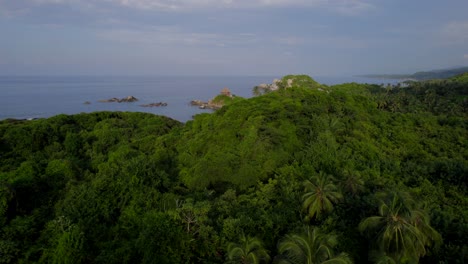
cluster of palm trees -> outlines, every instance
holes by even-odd
[[[279,255],[273,259],[273,263],[308,264],[328,263],[347,264],[352,262],[346,253],[335,254],[333,250],[337,243],[337,236],[322,233],[318,227],[305,226],[302,233],[288,235],[279,243],[278,248]],[[242,235],[239,243],[230,243],[228,247],[228,256],[229,263],[255,264],[264,263],[269,263],[271,259],[267,251],[263,248],[263,244],[259,239]]]
[[[426,255],[426,248],[439,244],[442,239],[438,232],[430,226],[429,217],[423,208],[414,201],[407,192],[393,192],[376,194],[380,203],[378,215],[369,217],[362,220],[358,227],[360,231],[374,241],[376,241],[370,250],[369,259],[374,262],[383,264],[412,263],[418,263],[420,257]],[[230,243],[228,247],[227,259],[231,263],[255,264],[260,263],[280,263],[303,264],[332,263],[344,264],[353,262],[346,253],[335,254],[334,249],[337,244],[337,237],[332,234],[323,233],[320,228],[315,226],[305,225],[302,232],[286,235],[277,247],[279,255],[271,259],[260,240],[254,237],[242,235],[239,243]],[[339,202],[343,197],[334,181],[333,177],[324,173],[319,174],[304,182],[305,192],[303,196],[303,209],[306,213],[305,222],[322,219],[327,214],[333,210],[333,205]]]
[[[438,246],[442,240],[440,234],[430,226],[428,214],[405,192],[395,192],[390,194],[386,193],[381,193],[377,195],[381,197],[378,215],[369,217],[363,220],[359,226],[360,231],[366,233],[372,238],[376,238],[377,243],[371,252],[375,262],[384,263],[418,263],[419,258],[426,254],[426,248],[434,245]]]

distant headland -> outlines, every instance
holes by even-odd
[[[422,80],[439,79],[443,79],[452,77],[461,74],[468,72],[468,66],[462,67],[443,69],[417,72],[412,74],[374,74],[358,75],[357,77],[375,78],[384,79],[412,80],[416,80],[418,81]]]

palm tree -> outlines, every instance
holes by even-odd
[[[369,254],[369,260],[376,264],[397,264],[397,263],[392,257],[388,256],[383,252],[379,251],[370,251]]]
[[[258,96],[262,94],[262,91],[260,87],[259,86],[255,86],[252,90],[252,92],[254,96]]]
[[[255,264],[265,262],[265,263],[269,262],[270,258],[266,250],[264,249],[263,244],[260,240],[254,237],[246,237],[243,233],[240,239],[240,243],[230,243],[228,246],[228,252],[227,256],[230,262],[230,263]]]
[[[3,180],[1,181],[0,182],[0,226],[4,226],[3,225],[7,219],[7,215],[6,215],[10,201],[15,197],[15,193],[13,187],[4,180]]]
[[[356,194],[364,189],[364,182],[361,177],[359,173],[359,172],[352,171],[348,169],[347,168],[344,172],[344,176],[346,179],[342,182],[342,186],[345,191],[353,196],[357,195]]]
[[[333,210],[333,203],[337,203],[343,196],[338,190],[337,186],[333,182],[334,178],[333,177],[322,172],[320,172],[318,176],[314,177],[310,180],[306,180],[304,183],[306,193],[302,196],[303,202],[303,210],[307,212],[306,220],[315,218],[320,218],[323,213],[327,213]]]
[[[345,252],[334,256],[333,249],[337,244],[337,236],[321,233],[320,229],[316,227],[310,227],[308,226],[304,228],[304,233],[298,234],[286,235],[285,240],[279,244],[278,249],[281,255],[277,259],[277,263],[306,264],[317,264],[321,263],[338,264],[342,264],[353,263]]]
[[[426,247],[432,245],[441,241],[441,236],[429,225],[429,218],[424,210],[416,208],[414,202],[411,198],[408,193],[393,193],[390,195],[380,195],[387,199],[382,200],[379,209],[379,215],[366,218],[360,223],[359,228],[361,232],[368,231],[375,233],[378,244],[380,250],[397,263],[410,260],[417,262],[421,256],[426,255]]]

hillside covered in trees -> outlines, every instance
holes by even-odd
[[[372,78],[377,78],[398,79],[404,79],[423,80],[444,79],[448,78],[452,78],[458,75],[460,75],[468,72],[468,67],[455,67],[457,68],[442,69],[438,70],[426,71],[422,71],[411,74],[371,74],[363,75],[361,76]]]
[[[329,263],[465,263],[468,259],[468,201],[466,180],[468,173],[468,82],[465,74],[452,79],[410,83],[408,87],[383,87],[355,83],[330,86],[318,84],[307,76],[287,76],[291,85],[250,99],[237,99],[211,114],[201,114],[185,124],[164,117],[140,113],[100,112],[29,121],[0,120],[0,263]]]

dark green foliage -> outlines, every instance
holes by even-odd
[[[333,182],[334,178],[331,176],[321,172],[316,176],[304,182],[305,192],[303,196],[303,209],[306,213],[306,220],[316,219],[320,219],[323,215],[328,213],[333,210],[333,205],[339,202],[343,197],[341,193],[339,192],[337,186]]]
[[[453,78],[454,76],[461,75],[468,72],[468,67],[461,67],[457,68],[443,69],[438,70],[426,71],[417,72],[413,74],[376,74],[364,75],[363,77],[377,78],[390,79],[404,79],[423,80],[442,79],[449,78]]]
[[[468,70],[467,68],[467,72],[459,74],[450,78],[450,80],[458,82],[461,82],[468,83]]]
[[[179,125],[176,121],[148,114],[114,113],[104,112],[71,116],[57,116],[46,120],[26,121],[0,125],[3,148],[1,154],[0,166],[1,200],[1,220],[4,225],[0,232],[0,245],[4,248],[5,256],[1,256],[2,262],[15,262],[20,259],[49,262],[86,262],[97,257],[98,249],[105,250],[105,246],[100,245],[102,239],[112,238],[116,223],[125,207],[133,202],[147,203],[146,199],[140,196],[144,194],[151,198],[159,196],[158,190],[166,190],[171,184],[170,175],[174,170],[166,170],[165,162],[152,153],[144,154],[134,142],[149,137],[153,138],[152,145],[156,147],[158,138]]]
[[[264,248],[262,242],[256,238],[247,236],[247,237],[242,233],[239,243],[229,243],[227,250],[227,255],[228,263],[254,264],[267,263],[269,262],[270,258],[267,252]]]
[[[468,82],[463,81],[463,76],[446,80],[434,80],[422,82],[410,82],[408,87],[389,87],[385,89],[379,88],[374,89],[374,94],[378,103],[379,109],[395,112],[408,113],[418,113],[429,112],[435,115],[450,118],[454,120],[461,117],[467,113],[468,109]]]
[[[406,87],[382,87],[373,85],[347,84],[327,87],[306,76],[284,76],[282,84],[293,78],[292,85],[251,99],[237,99],[212,114],[202,114],[183,125],[174,120],[149,114],[104,112],[69,116],[63,115],[35,121],[0,120],[0,263],[35,262],[60,263],[223,263],[231,250],[252,244],[264,261],[268,252],[272,261],[286,260],[293,248],[277,247],[288,240],[291,247],[303,234],[297,231],[305,225],[315,224],[321,229],[309,228],[309,235],[336,252],[347,252],[343,255],[327,253],[317,255],[319,262],[339,256],[338,262],[375,263],[464,263],[468,255],[468,204],[466,180],[468,174],[467,101],[468,89],[464,76],[442,81],[412,82]],[[387,215],[398,216],[408,234],[400,237],[378,235],[392,224]]]
[[[427,254],[426,248],[441,242],[441,238],[438,232],[431,227],[429,217],[426,211],[417,207],[409,194],[400,192],[390,194],[381,193],[376,196],[381,197],[380,205],[378,211],[378,216],[372,216],[365,219],[360,223],[359,228],[362,232],[367,231],[376,235],[370,236],[376,239],[377,250],[398,263],[409,261],[412,262],[418,262],[420,257]]]
[[[278,248],[281,255],[277,257],[277,262],[281,263],[300,264],[305,263],[310,264],[333,263],[342,264],[353,263],[346,253],[335,254],[334,249],[338,243],[337,237],[335,235],[322,233],[318,227],[312,227],[308,226],[303,228],[304,230],[298,234],[290,234],[286,235],[284,240],[279,243]]]
[[[142,263],[175,263],[173,264],[183,263],[186,258],[191,255],[190,249],[188,246],[190,242],[190,237],[185,233],[180,225],[168,215],[160,212],[151,212],[146,214],[145,218],[143,220],[142,230],[136,242],[136,246],[139,252],[142,256]]]
[[[461,67],[459,68],[439,70],[438,70],[423,72],[417,72],[411,75],[412,78],[417,78],[415,79],[422,80],[439,79],[453,77],[451,76],[462,74],[468,72],[468,67]]]

